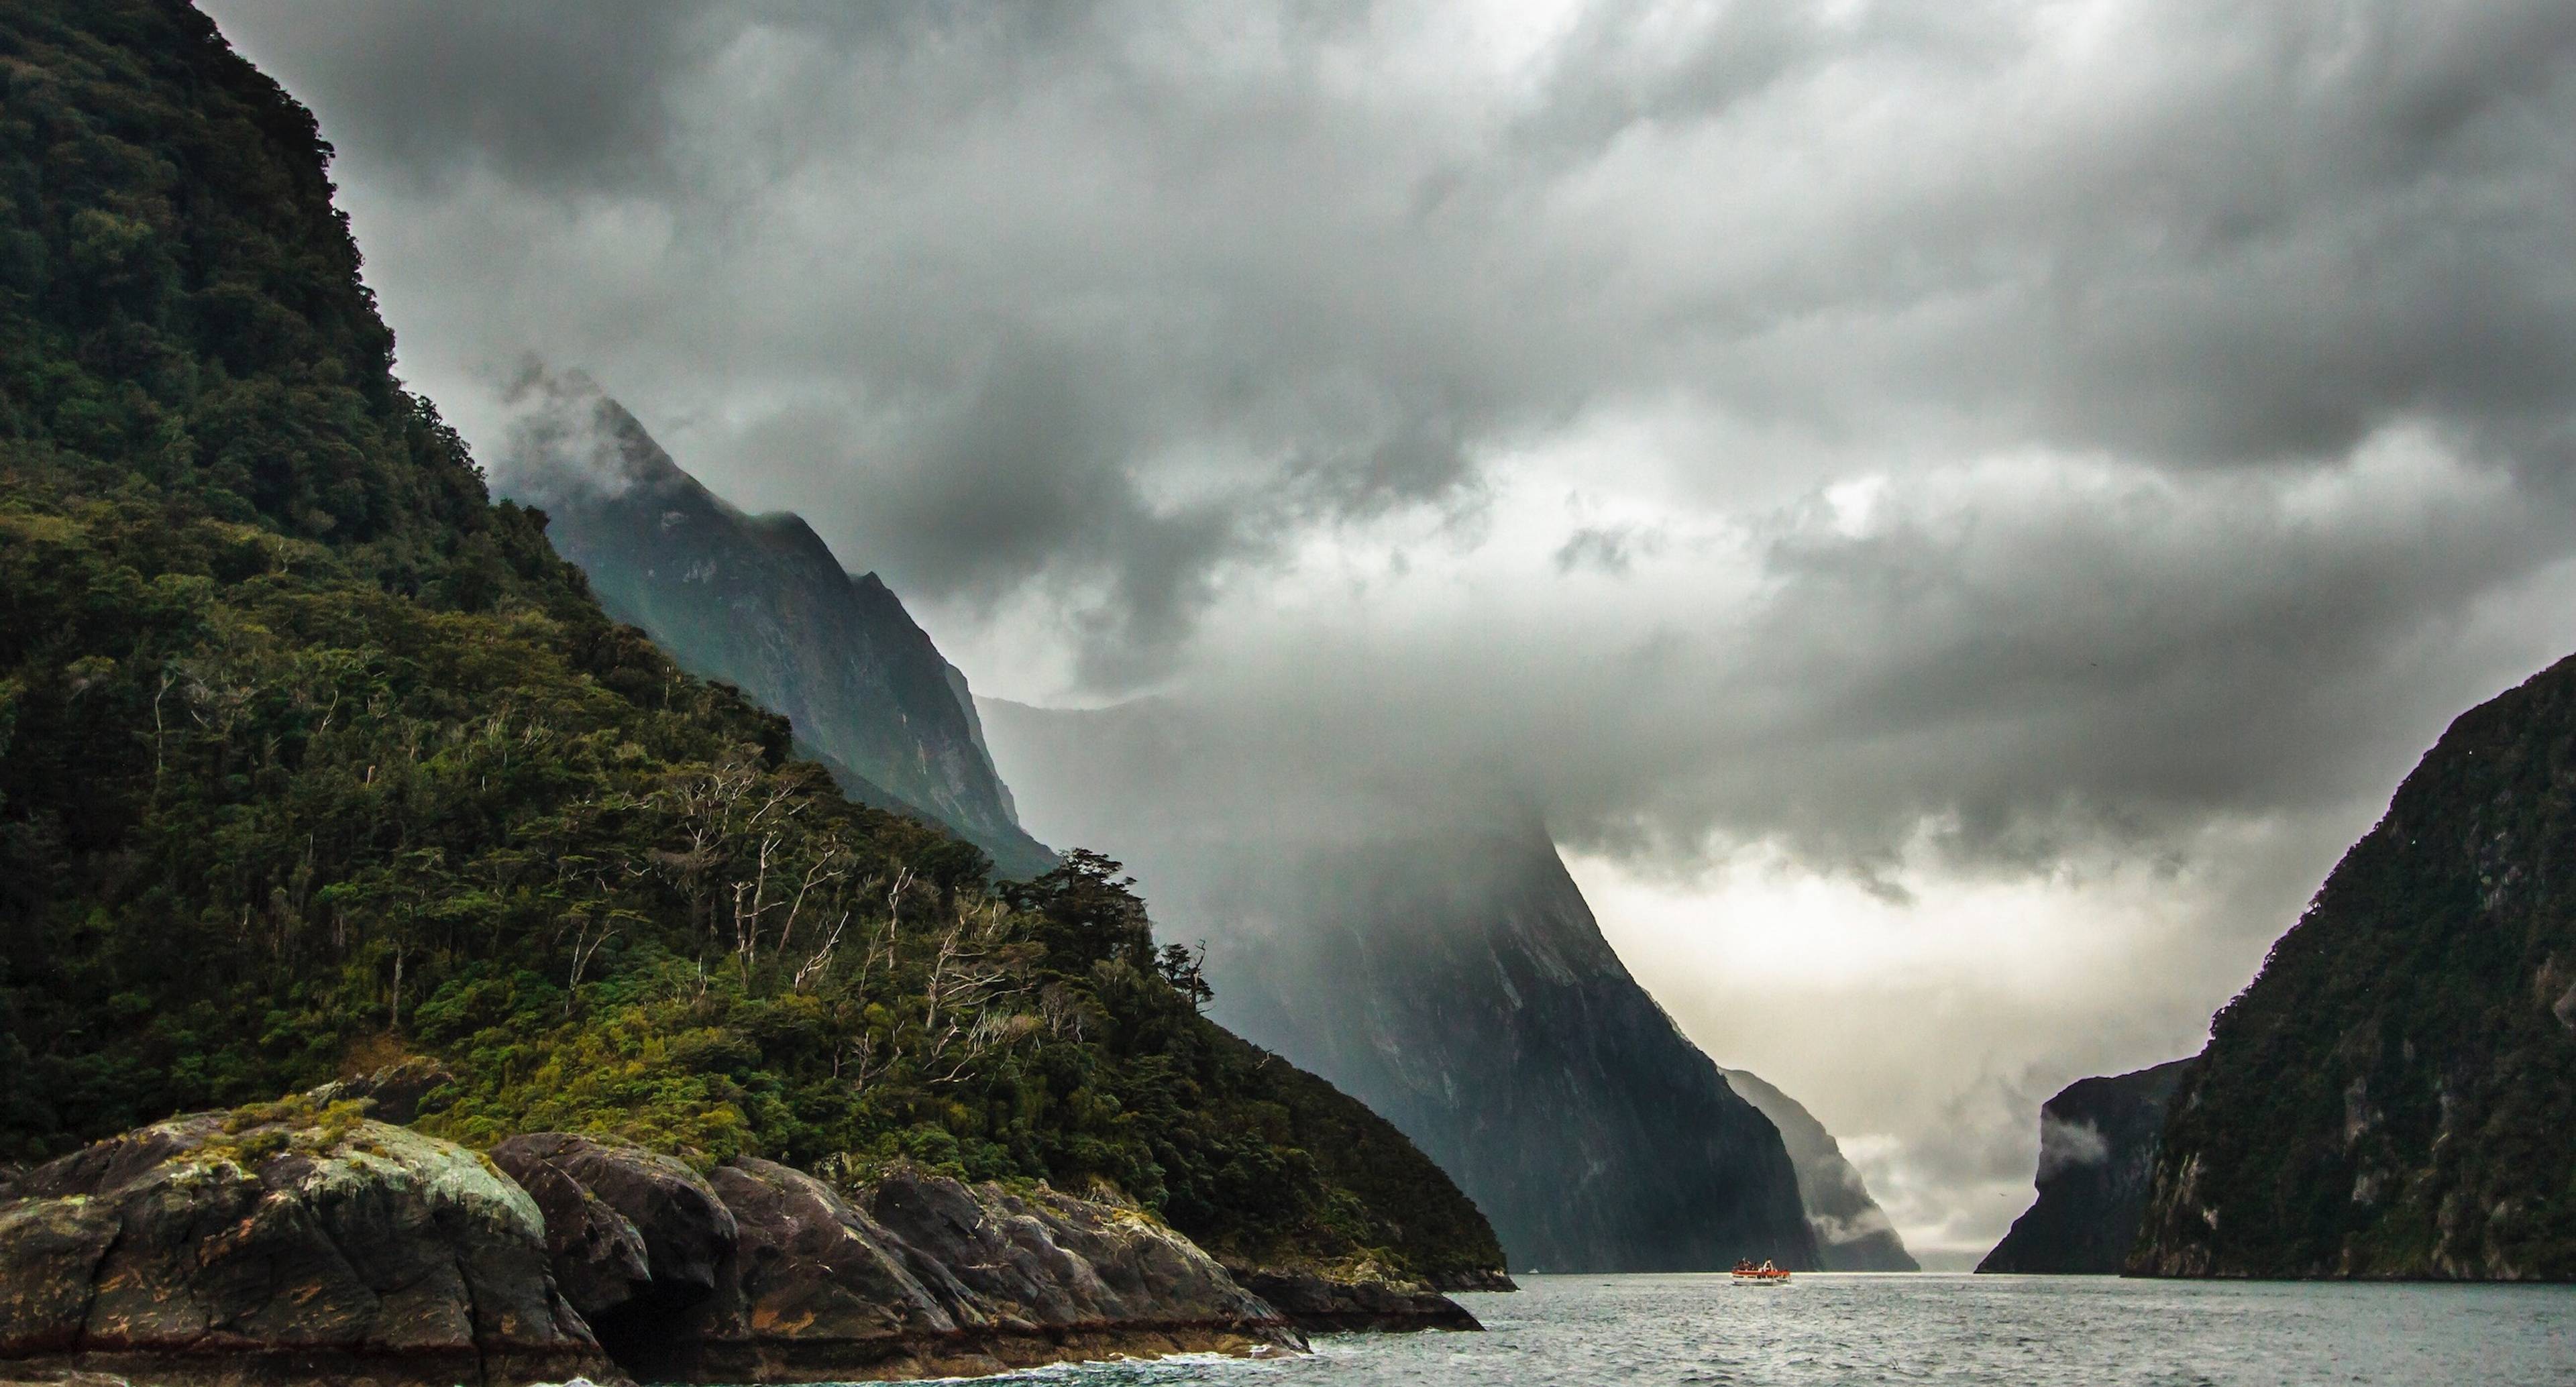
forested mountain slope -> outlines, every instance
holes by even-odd
[[[1206,1022],[1112,865],[1091,857],[1006,892],[987,887],[983,854],[937,830],[844,800],[820,768],[792,757],[789,724],[677,669],[637,632],[608,620],[529,510],[491,503],[460,439],[390,376],[392,339],[372,308],[311,115],[229,50],[207,18],[164,0],[20,0],[0,16],[0,800],[0,1159],[36,1159],[177,1111],[269,1098],[412,1052],[441,1058],[458,1078],[425,1100],[422,1129],[480,1144],[537,1127],[627,1136],[702,1163],[752,1152],[827,1171],[907,1156],[974,1175],[1114,1183],[1220,1254],[1288,1261],[1371,1258],[1441,1277],[1490,1270],[1500,1254],[1476,1210],[1401,1135],[1352,1101]]]
[[[988,851],[1006,878],[1032,877],[1056,865],[1054,855],[1025,832],[984,747],[967,684],[874,573],[851,576],[804,520],[791,514],[748,516],[715,496],[672,461],[628,412],[579,375],[535,375],[520,384],[523,411],[494,484],[503,494],[546,511],[553,547],[580,568],[610,616],[642,628],[686,670],[738,686],[760,706],[793,721],[801,748],[825,763],[852,798],[935,820]]]
[[[2155,1275],[2576,1279],[2576,870],[2576,660],[2567,660],[2457,719],[2399,787],[2385,817],[2347,853],[2247,990],[2216,1015],[2210,1043],[2172,1102],[2130,1271]]]

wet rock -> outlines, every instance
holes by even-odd
[[[983,1374],[1054,1362],[1196,1351],[1267,1354],[1303,1348],[1291,1326],[1184,1238],[1139,1213],[1038,1190],[1024,1194],[906,1171],[883,1178],[853,1198],[810,1176],[770,1162],[744,1159],[719,1168],[711,1182],[733,1213],[740,1236],[724,1287],[694,1315],[690,1353],[667,1366],[674,1377],[704,1382],[849,1380]]]
[[[545,1239],[558,1283],[576,1288],[591,1328],[612,1357],[642,1378],[681,1377],[691,1352],[690,1318],[714,1293],[729,1270],[738,1234],[733,1216],[705,1179],[681,1160],[624,1143],[564,1133],[539,1133],[511,1137],[492,1149],[492,1161],[522,1185],[545,1194]]]
[[[713,1290],[719,1268],[733,1247],[737,1233],[732,1215],[704,1178],[679,1159],[623,1143],[564,1133],[539,1133],[511,1137],[492,1149],[492,1160],[524,1185],[524,1173],[543,1165],[559,1172],[632,1224],[643,1242],[653,1282]]]
[[[96,1144],[29,1173],[0,1207],[0,1377],[38,1380],[88,1372],[177,1387],[362,1382],[384,1387],[442,1387],[620,1376],[549,1277],[540,1214],[526,1193],[465,1149],[340,1109],[296,1101],[174,1119]]]
[[[938,1376],[997,1371],[1003,1364],[982,1353],[979,1335],[990,1324],[964,1287],[938,1269],[934,1290],[910,1269],[911,1249],[819,1179],[771,1162],[742,1158],[717,1169],[710,1182],[734,1216],[739,1235],[726,1284],[693,1316],[692,1346],[677,1375],[693,1381],[786,1381],[888,1376]]]
[[[1482,1324],[1464,1307],[1427,1284],[1368,1273],[1328,1275],[1309,1269],[1255,1269],[1238,1270],[1237,1281],[1302,1329],[1317,1332],[1405,1332],[1421,1330],[1482,1330]]]
[[[912,1250],[917,1276],[930,1274],[925,1262],[954,1276],[1000,1327],[1053,1332],[1115,1323],[1238,1331],[1285,1345],[1292,1339],[1281,1316],[1188,1239],[1140,1211],[1076,1198],[1040,1186],[1027,1194],[898,1168],[868,1186],[860,1200],[868,1212]]]
[[[601,1316],[631,1301],[652,1280],[645,1241],[633,1223],[557,1167],[525,1161],[513,1176],[529,1193],[544,1219],[549,1262],[561,1293],[586,1318]]]

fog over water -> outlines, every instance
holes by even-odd
[[[1394,785],[1407,814],[1540,816],[1631,967],[1714,1057],[1777,1082],[1833,1129],[1926,1262],[1973,1258],[2027,1202],[2040,1099],[2070,1079],[2182,1055],[2447,719],[2576,647],[2576,10],[2553,0],[2082,0],[1660,4],[849,7],[210,0],[228,36],[316,110],[406,374],[489,454],[507,418],[499,390],[527,356],[590,372],[706,483],[744,507],[800,510],[852,566],[880,572],[981,690],[1035,703],[1183,700],[1356,815]]]

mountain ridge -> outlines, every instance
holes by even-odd
[[[1842,1153],[1838,1141],[1802,1104],[1750,1071],[1720,1066],[1729,1086],[1759,1110],[1780,1132],[1795,1170],[1802,1205],[1817,1234],[1822,1271],[1920,1272],[1921,1268],[1887,1215],[1869,1193],[1864,1178]]]
[[[1269,784],[1184,705],[1165,700],[1080,714],[984,700],[997,755],[1035,820],[1118,850],[1181,937],[1206,937],[1214,1016],[1359,1095],[1404,1130],[1467,1189],[1493,1222],[1516,1268],[1558,1271],[1716,1270],[1746,1256],[1810,1270],[1823,1261],[1782,1138],[1624,968],[1542,830],[1529,821],[1448,821],[1418,803],[1390,810],[1342,787]]]
[[[609,615],[643,629],[690,672],[729,683],[796,725],[799,743],[830,768],[846,791],[878,807],[921,815],[958,833],[990,854],[1003,877],[1032,877],[1054,865],[1054,855],[1021,828],[1011,796],[992,764],[965,675],[944,657],[875,572],[850,573],[806,520],[790,512],[747,514],[711,491],[671,459],[634,416],[581,374],[531,372],[512,392],[520,408],[493,483],[500,494],[543,509],[554,548],[580,568]]]

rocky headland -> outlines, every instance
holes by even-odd
[[[626,1143],[558,1132],[512,1136],[485,1154],[364,1115],[373,1101],[308,1097],[173,1119],[94,1144],[0,1185],[0,1380],[132,1382],[217,1387],[364,1382],[382,1387],[492,1386],[553,1380],[768,1383],[979,1375],[1055,1362],[1209,1351],[1255,1356],[1304,1350],[1303,1330],[1478,1328],[1469,1312],[1427,1285],[1381,1269],[1227,1267],[1150,1213],[1116,1198],[1079,1198],[1037,1183],[970,1182],[900,1163],[840,1183],[749,1156],[707,1169]]]
[[[2186,1058],[2123,1075],[2080,1079],[2042,1104],[2036,1200],[1978,1266],[1979,1273],[2118,1274],[2136,1240],[2170,1100],[2194,1063]]]

